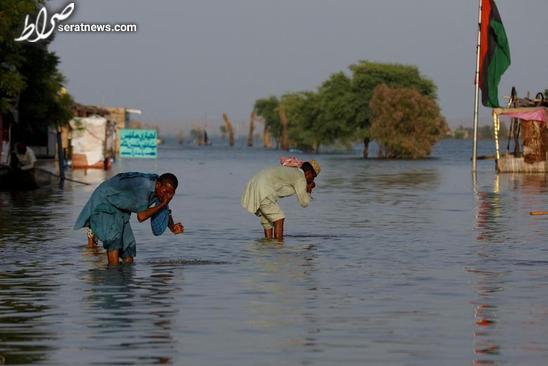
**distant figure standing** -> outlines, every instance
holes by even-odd
[[[37,160],[35,155],[32,149],[23,143],[17,143],[16,146],[15,156],[17,160],[16,168],[24,171],[28,171],[34,168],[34,166]]]
[[[178,185],[178,181],[175,175],[167,173],[160,175],[131,172],[118,174],[97,187],[82,210],[75,224],[73,229],[88,228],[88,248],[94,248],[98,240],[102,241],[104,247],[107,251],[108,265],[118,265],[120,257],[126,264],[131,264],[136,254],[136,242],[129,221],[131,213],[137,213],[137,219],[141,222],[151,218],[151,224],[154,235],[161,235],[168,226],[174,234],[180,234],[184,232],[184,226],[180,223],[174,224],[168,205],[174,195]]]
[[[260,218],[260,222],[263,227],[265,238],[270,239],[275,238],[279,241],[283,240],[283,230],[285,216],[277,202],[281,198],[296,195],[299,202],[302,207],[307,207],[310,202],[310,194],[315,187],[314,180],[320,172],[320,166],[315,160],[311,160],[303,163],[300,167],[278,166],[265,169],[256,174],[248,183],[241,198],[241,204],[247,211],[254,214]]]

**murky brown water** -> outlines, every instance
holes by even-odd
[[[350,155],[319,155],[322,170],[311,206],[302,210],[292,197],[281,202],[287,217],[285,246],[262,242],[259,221],[239,207],[239,198],[246,180],[261,168],[277,164],[278,152],[234,150],[213,147],[200,149],[169,147],[161,148],[159,160],[124,160],[117,163],[114,171],[174,172],[183,180],[172,207],[176,217],[181,218],[187,229],[185,235],[153,237],[147,224],[132,223],[139,246],[135,266],[107,269],[105,255],[84,249],[85,235],[70,228],[94,187],[67,183],[63,189],[53,187],[30,193],[0,193],[0,363],[67,365],[81,364],[274,365],[543,365],[548,357],[548,249],[546,245],[547,217],[530,217],[527,211],[548,209],[546,176],[495,176],[492,161],[481,161],[476,186],[471,178],[467,143],[446,141],[435,150],[438,158],[422,161],[365,161]],[[103,172],[75,173],[77,179],[100,183]]]

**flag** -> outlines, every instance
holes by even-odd
[[[479,86],[482,92],[482,105],[489,107],[499,107],[498,92],[498,85],[502,75],[511,63],[509,46],[505,30],[499,13],[494,0],[481,0],[482,12],[480,28],[481,43],[480,51]]]

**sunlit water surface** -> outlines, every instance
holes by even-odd
[[[280,201],[286,215],[286,240],[283,246],[260,240],[262,231],[257,218],[245,212],[238,203],[246,181],[258,170],[276,164],[281,152],[214,147],[195,148],[172,145],[161,148],[159,160],[119,160],[109,175],[122,171],[173,172],[182,180],[172,205],[174,216],[184,222],[186,234],[153,237],[148,223],[132,223],[138,243],[136,265],[107,268],[105,255],[85,249],[85,233],[71,230],[75,219],[94,187],[106,177],[102,171],[75,172],[73,178],[94,183],[88,186],[67,182],[63,188],[55,186],[28,193],[0,193],[0,363],[66,365],[142,365],[146,364],[213,365],[545,365],[548,358],[548,251],[546,240],[548,216],[530,217],[529,210],[548,210],[547,176],[494,175],[494,161],[480,161],[476,185],[470,174],[470,142],[445,141],[436,147],[433,159],[418,161],[363,161],[357,154],[316,156],[322,166],[311,207],[300,209],[294,197]],[[492,153],[491,146],[480,145],[480,153]]]

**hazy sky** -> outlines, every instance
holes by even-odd
[[[213,129],[220,124],[222,112],[226,112],[235,122],[247,120],[255,100],[261,97],[315,88],[332,73],[342,70],[361,59],[417,65],[422,73],[437,83],[442,111],[452,126],[471,120],[472,111],[478,0],[158,0],[81,0],[76,2],[76,11],[67,23],[138,23],[137,33],[58,33],[52,47],[61,58],[61,70],[68,79],[68,88],[77,101],[88,104],[123,106],[143,109],[142,120],[158,124],[171,131],[207,117],[209,127]],[[514,84],[522,97],[528,90],[534,93],[548,88],[548,46],[547,29],[548,0],[498,0],[497,4],[509,38],[512,62],[501,83],[500,95],[507,95]],[[55,0],[50,2],[52,10],[60,9],[68,2]],[[483,122],[488,121],[489,110],[482,107],[481,114]]]

